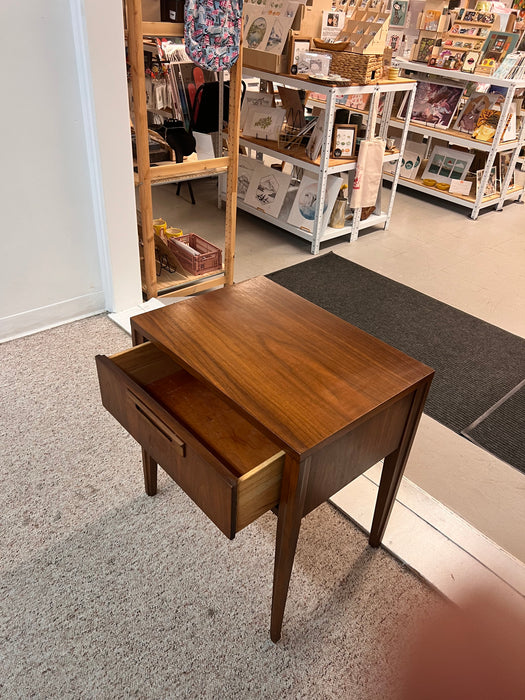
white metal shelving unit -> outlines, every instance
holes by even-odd
[[[312,232],[306,231],[279,218],[272,217],[240,200],[236,203],[238,207],[302,238],[310,241],[312,254],[318,254],[322,242],[350,234],[350,241],[356,241],[360,230],[381,224],[387,227],[391,216],[401,164],[401,158],[406,140],[416,85],[415,80],[401,79],[360,86],[336,87],[327,86],[297,77],[266,72],[244,67],[243,74],[287,87],[314,92],[326,96],[324,120],[324,138],[319,159],[313,161],[306,156],[304,147],[295,147],[293,151],[282,149],[277,142],[265,141],[241,136],[239,143],[249,151],[261,153],[318,175],[318,185],[315,215]],[[336,103],[336,95],[370,94],[366,139],[375,136],[380,96],[385,95],[383,110],[384,117],[379,124],[378,136],[386,140],[389,121],[396,91],[410,92],[407,117],[402,127],[402,137],[399,151],[386,151],[384,162],[392,161],[396,162],[388,204],[384,211],[381,207],[381,187],[379,192],[374,213],[361,221],[361,209],[355,209],[351,225],[338,229],[327,226],[323,231],[322,224],[327,179],[329,175],[349,172],[355,169],[357,159],[332,159],[330,155],[335,110],[341,106]]]
[[[512,174],[518,162],[519,154],[525,138],[525,119],[523,119],[515,141],[502,141],[503,131],[517,90],[525,87],[525,80],[515,81],[502,79],[487,75],[442,69],[415,62],[396,60],[396,65],[408,76],[436,76],[464,83],[473,82],[494,85],[506,88],[507,92],[502,107],[502,114],[493,141],[489,143],[477,140],[459,131],[438,129],[410,122],[409,131],[423,135],[429,138],[437,138],[448,141],[449,144],[488,153],[483,177],[475,197],[452,194],[423,185],[421,181],[399,178],[399,184],[438,198],[458,204],[471,210],[470,217],[475,220],[482,209],[495,206],[499,212],[506,201],[514,199],[521,201],[525,189],[521,186],[509,187]],[[510,166],[500,191],[492,195],[483,196],[495,158],[498,152],[512,151]],[[390,119],[390,124],[399,128],[404,127],[402,120]],[[387,180],[395,177],[386,175]]]

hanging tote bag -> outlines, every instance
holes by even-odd
[[[363,208],[375,206],[378,193],[382,178],[383,158],[386,144],[385,141],[375,137],[374,139],[361,141],[360,145],[353,186],[351,201],[351,208]]]
[[[185,21],[184,36],[186,53],[191,60],[202,68],[214,71],[221,71],[229,68],[238,60],[240,43],[242,18],[243,0],[187,0],[185,7]]]

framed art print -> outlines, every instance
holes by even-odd
[[[310,38],[304,37],[294,37],[292,33],[289,40],[290,44],[289,51],[289,65],[288,69],[291,74],[292,70],[292,66],[297,66],[297,73],[308,72],[302,69],[301,55],[310,51],[311,41],[310,43]]]
[[[480,115],[483,110],[488,108],[492,105],[490,96],[486,93],[474,92],[469,98],[463,107],[456,120],[454,126],[455,129],[470,134],[472,134],[477,124]]]
[[[334,158],[352,158],[355,154],[357,130],[357,125],[353,124],[335,124],[333,130],[333,139],[332,154]]]

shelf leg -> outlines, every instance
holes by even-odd
[[[399,157],[397,161],[391,186],[390,198],[387,213],[384,229],[388,227],[392,213],[402,164],[402,156],[404,152],[409,130],[410,120],[415,99],[416,85],[411,88],[408,98],[408,103],[400,142]],[[386,123],[388,123],[390,119],[390,112],[386,113],[384,110],[383,117]],[[392,104],[390,104],[390,111],[392,107]]]
[[[312,237],[311,253],[315,255],[319,254],[321,237],[323,233],[322,227],[324,218],[323,213],[326,196],[327,174],[332,138],[333,125],[335,116],[335,98],[336,92],[335,88],[331,88],[328,92],[324,117],[324,127],[323,142],[321,150],[317,194],[316,209]],[[331,212],[327,212],[329,218]]]
[[[230,71],[229,113],[228,134],[228,153],[229,161],[227,173],[227,191],[225,209],[225,282],[227,286],[232,285],[234,280],[234,267],[236,232],[237,188],[239,153],[240,109],[241,84],[242,72],[242,43],[241,43],[238,59]]]
[[[153,212],[151,188],[151,178],[147,113],[144,58],[142,19],[142,10],[140,0],[127,0],[128,36],[128,47],[130,58],[132,90],[134,106],[134,121],[136,141],[139,187],[138,191],[140,204],[142,237],[144,258],[144,281],[147,299],[157,296],[157,285],[153,220]]]
[[[511,85],[507,90],[505,100],[501,108],[501,114],[492,142],[492,147],[488,154],[482,178],[477,193],[474,207],[471,216],[472,220],[476,220],[478,216],[486,187],[490,176],[490,173],[494,163],[497,150],[497,144],[501,144],[501,140],[506,126],[515,90],[514,86]],[[500,202],[503,198],[503,192],[502,190]]]

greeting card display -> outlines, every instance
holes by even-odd
[[[482,50],[495,20],[495,14],[473,11],[462,8],[455,15],[452,25],[442,39],[439,51],[435,51],[429,60],[429,64],[449,70],[462,70],[466,72],[477,72],[477,68],[481,65]]]
[[[383,54],[386,44],[390,17],[389,13],[378,11],[379,5],[375,8],[362,10],[358,9],[349,17],[347,16],[345,26],[337,38],[337,42],[348,41],[348,46],[347,51],[360,54]]]

